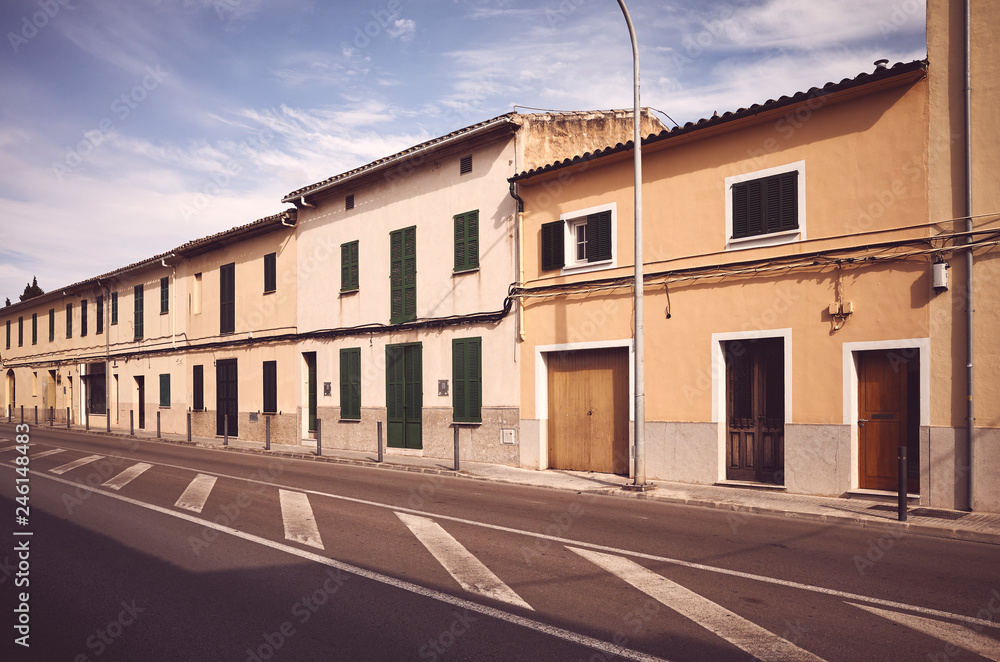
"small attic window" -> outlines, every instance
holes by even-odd
[[[354,194],[346,195],[345,202],[345,209],[350,210],[354,208],[355,204],[354,198]]]
[[[460,175],[469,174],[472,170],[472,155],[468,155],[461,158],[460,163]]]

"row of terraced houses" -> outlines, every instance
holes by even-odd
[[[389,452],[449,458],[456,428],[463,459],[529,467],[630,474],[635,390],[633,356],[633,177],[630,111],[500,115],[289,193],[287,210],[0,310],[0,404],[10,417],[35,410],[96,428],[149,428],[156,417],[165,432],[191,432],[263,441],[267,424],[274,442],[309,444],[320,426],[325,449],[373,449],[381,423]],[[928,60],[890,65],[879,61],[873,71],[671,129],[643,112],[646,469],[648,478],[703,484],[758,485],[800,494],[869,495],[895,491],[897,448],[909,449],[909,490],[924,505],[1000,512],[1000,333],[1000,192],[994,180],[1000,169],[1000,53],[992,37],[1000,9],[985,0],[973,1],[970,114],[966,123],[962,3],[928,2]]]

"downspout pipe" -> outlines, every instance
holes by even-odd
[[[974,307],[973,248],[965,250],[966,292],[966,335],[967,379],[967,433],[968,509],[973,512],[975,499],[975,428],[974,405]],[[965,151],[965,196],[966,216],[965,231],[969,233],[973,232],[973,189],[972,170],[973,166],[972,153],[972,90],[971,67],[971,0],[964,0],[964,41],[965,55],[964,59]],[[973,237],[969,234],[966,243],[972,243]]]
[[[306,202],[305,195],[301,195],[300,198],[300,204],[302,207],[311,208],[316,208],[316,205],[310,204]]]
[[[524,282],[523,253],[523,247],[522,234],[523,224],[524,202],[517,192],[517,186],[515,182],[509,182],[509,194],[517,202],[517,206],[515,219],[515,253],[517,262],[516,269],[518,286],[522,286]],[[523,300],[518,297],[516,316],[518,331],[518,339],[523,342],[525,338],[523,307]]]

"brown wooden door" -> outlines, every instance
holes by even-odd
[[[783,483],[784,377],[784,360],[783,339],[771,339],[745,341],[729,341],[725,345],[727,373],[727,480]]]
[[[550,468],[628,475],[629,396],[628,348],[604,349],[548,353],[548,378],[549,400],[548,445]]]
[[[897,472],[897,452],[900,445],[908,445],[908,380],[907,361],[901,360],[898,352],[868,351],[858,353],[859,413],[859,456],[860,461],[859,480],[860,488],[894,491],[898,491]]]

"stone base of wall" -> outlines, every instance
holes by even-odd
[[[460,460],[517,466],[519,462],[519,410],[515,408],[495,408],[483,407],[482,422],[477,424],[459,423]],[[319,407],[316,415],[321,421],[323,449],[343,449],[377,453],[377,422],[383,422],[383,445],[387,457],[395,453],[414,453],[387,447],[386,408],[362,408],[360,420],[340,419],[340,407]],[[441,458],[450,461],[454,456],[454,430],[456,425],[452,420],[452,408],[424,408],[422,415],[422,449],[416,453],[424,457]],[[513,444],[501,443],[501,430],[513,430]]]

